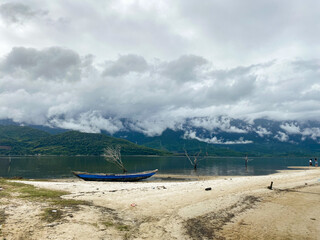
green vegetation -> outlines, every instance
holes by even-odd
[[[64,155],[102,155],[105,147],[109,145],[121,145],[121,153],[124,155],[163,155],[165,152],[146,147],[137,145],[126,140],[116,138],[101,134],[85,133],[78,132],[74,131],[64,133],[60,134],[51,136],[47,138],[40,140],[38,144],[35,146],[34,151],[41,154]]]
[[[143,139],[141,139],[141,144],[144,146],[165,151],[173,152],[179,155],[184,155],[184,149],[191,155],[197,154],[201,149],[201,155],[205,155],[207,154],[211,156],[229,156],[242,157],[243,153],[230,149],[225,146],[220,146],[199,141],[195,139],[183,139],[183,131],[175,131],[166,129],[161,136],[153,137],[146,137]]]
[[[0,210],[0,225],[2,225],[5,221],[5,211],[4,210]]]
[[[28,127],[15,126],[5,125],[7,126],[0,125],[0,155],[64,155],[68,156],[83,155],[102,155],[104,149],[108,146],[121,146],[121,155],[167,155],[171,154],[184,155],[184,148],[190,156],[198,153],[201,149],[201,155],[240,157],[247,155],[258,157],[279,156],[303,156],[316,155],[320,154],[320,145],[306,140],[298,144],[294,144],[289,142],[267,141],[259,138],[253,139],[253,143],[247,144],[210,144],[194,139],[184,139],[184,131],[175,131],[167,129],[159,136],[149,137],[139,133],[134,133],[128,134],[128,139],[134,142],[119,138],[112,137],[104,134],[85,133],[74,131],[69,131],[57,134],[53,134]],[[137,141],[140,145],[132,143]],[[233,138],[239,138],[238,135]]]
[[[18,189],[17,189],[20,194],[19,197],[22,198],[26,198],[30,200],[45,201],[49,201],[53,202],[60,198],[63,195],[67,194],[67,192],[60,191],[56,191],[44,189],[39,189],[34,187],[30,185],[22,184],[21,183]]]
[[[1,192],[0,199],[5,197],[9,199],[17,198],[34,202],[46,203],[49,207],[42,209],[41,219],[42,219],[49,223],[55,221],[62,219],[64,217],[66,209],[79,210],[79,206],[84,205],[91,205],[91,203],[86,201],[77,200],[71,199],[65,199],[60,197],[69,193],[64,191],[51,190],[39,188],[34,187],[34,186],[17,182],[8,181],[8,180],[0,178],[0,185],[3,189]],[[0,224],[5,221],[5,217],[4,212],[0,212]]]
[[[154,149],[144,146],[140,146],[129,141],[112,137],[102,134],[84,133],[73,131],[66,132],[54,135],[38,130],[27,127],[13,126],[0,126],[0,155],[39,155],[37,154],[46,155],[103,155],[103,150],[106,146],[121,145],[121,153],[124,155],[161,155],[168,154],[168,152]]]
[[[34,187],[34,186],[22,183],[9,181],[0,177],[0,186],[3,188],[2,193],[2,197],[10,197],[14,196],[23,199],[30,200],[28,201],[47,202],[52,205],[64,207],[73,207],[79,205],[90,205],[89,202],[82,201],[78,201],[71,199],[64,199],[60,197],[69,193],[65,191],[52,190],[39,188]]]
[[[130,231],[131,227],[131,226],[118,222],[108,221],[103,221],[102,223],[105,227],[109,228],[110,227],[114,227],[118,230],[121,231]]]
[[[130,226],[128,225],[123,224],[119,224],[115,226],[117,227],[116,228],[120,231],[129,231],[130,230]]]
[[[2,226],[5,222],[6,218],[5,211],[4,210],[0,210],[0,236],[2,236]]]
[[[88,209],[100,210],[99,218],[98,221],[91,222],[91,219],[87,222],[80,221],[80,224],[88,224],[94,226],[98,230],[112,229],[112,231],[117,231],[118,235],[123,237],[123,239],[128,239],[135,229],[135,225],[130,221],[125,220],[119,216],[117,212],[112,209],[94,205],[90,202],[63,198],[63,196],[69,192],[44,189],[35,187],[31,185],[22,183],[18,181],[13,181],[8,179],[0,178],[0,187],[2,188],[1,193],[4,192],[5,194],[0,196],[0,203],[5,202],[7,206],[16,206],[16,202],[20,205],[26,205],[27,207],[25,211],[29,211],[34,207],[28,208],[28,206],[33,205],[39,210],[32,214],[33,216],[32,221],[36,222],[34,226],[39,226],[39,220],[41,220],[40,224],[49,227],[53,227],[60,224],[72,222],[74,221],[79,223],[79,221],[73,216],[77,214],[86,214]],[[6,213],[2,206],[0,209],[0,226],[0,239],[5,236],[2,232],[8,231],[6,224],[6,220],[9,224],[12,213],[10,215]],[[67,217],[74,218],[72,220]]]
[[[111,221],[105,221],[101,223],[106,227],[110,227],[114,226],[114,223]]]
[[[50,136],[50,134],[46,132],[28,127],[9,125],[5,125],[7,126],[0,125],[0,134],[1,138],[4,138],[18,140],[22,142],[27,142],[32,143],[33,141],[41,139]]]
[[[216,156],[243,157],[248,154],[252,157],[259,157],[280,156],[285,157],[290,156],[294,156],[298,157],[314,155],[316,156],[320,154],[320,145],[313,142],[304,141],[298,144],[294,144],[290,142],[268,141],[264,139],[257,138],[253,140],[253,143],[247,144],[210,144],[193,139],[184,139],[184,131],[175,131],[167,129],[160,136],[150,137],[143,136],[142,134],[135,134],[128,137],[131,141],[135,141],[144,146],[165,151],[172,152],[176,154],[184,155],[184,148],[191,155],[197,154],[201,149],[201,155],[207,154],[211,156]],[[237,135],[237,137],[233,136],[234,138],[238,138],[242,135]]]
[[[44,209],[42,214],[41,219],[45,221],[50,223],[56,221],[61,220],[63,217],[63,212],[61,210],[53,208],[48,208]]]

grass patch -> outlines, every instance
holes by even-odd
[[[69,208],[67,207],[72,208],[76,208],[80,205],[85,205],[90,206],[93,204],[87,201],[81,200],[69,199],[65,199],[59,198],[61,199],[54,200],[51,202],[55,205],[62,207]]]
[[[131,227],[128,225],[122,224],[118,224],[115,226],[117,230],[118,229],[120,231],[129,231]]]
[[[117,222],[109,221],[105,221],[101,223],[103,224],[103,225],[108,228],[111,227],[113,227],[120,231],[129,231],[131,230],[131,226],[121,223]]]
[[[63,194],[67,194],[67,192],[57,191],[48,190],[44,189],[39,189],[31,185],[26,184],[17,182],[13,182],[2,178],[0,178],[0,186],[4,189],[0,192],[4,192],[10,195],[16,193],[19,197],[24,198],[46,198],[59,197],[63,195]]]
[[[61,210],[53,208],[47,208],[46,210],[45,208],[41,216],[41,219],[49,223],[60,220],[63,218],[63,212]]]
[[[0,198],[9,197],[10,195],[6,190],[6,189],[1,186],[0,187],[3,189],[1,190],[0,191]]]
[[[5,212],[4,210],[0,210],[0,225],[4,224],[6,218],[4,217],[6,217]]]
[[[37,188],[31,185],[25,185],[19,189],[18,190],[19,194],[20,192],[20,198],[25,198],[39,200],[55,200],[60,199],[61,196],[64,195],[68,194],[68,192],[62,191],[52,190]]]
[[[90,203],[86,201],[77,200],[71,199],[64,199],[60,197],[70,193],[65,191],[51,190],[42,188],[38,188],[31,185],[17,182],[12,182],[5,179],[0,179],[0,186],[5,189],[1,191],[0,190],[0,194],[4,195],[9,196],[13,194],[18,194],[19,198],[35,201],[43,202],[44,201],[50,203],[54,205],[58,205],[62,207],[72,207],[80,205],[90,205]]]
[[[2,236],[2,226],[5,222],[6,218],[5,211],[4,210],[0,210],[0,236]]]
[[[42,188],[38,188],[31,185],[17,182],[13,182],[9,180],[3,179],[0,178],[0,186],[4,189],[0,191],[0,197],[15,198],[19,198],[25,200],[44,203],[48,203],[49,207],[43,210],[41,218],[47,222],[51,222],[59,220],[63,218],[63,209],[70,208],[75,211],[79,210],[79,205],[91,205],[90,202],[80,200],[68,199],[61,198],[61,196],[69,194],[65,191],[50,190]]]
[[[0,197],[5,197],[9,198],[15,193],[17,189],[23,186],[24,185],[20,183],[10,182],[2,178],[0,178],[0,187],[3,189],[0,192]]]
[[[25,184],[17,182],[13,182],[6,180],[8,179],[0,178],[0,184],[3,185],[13,187],[21,187],[25,185]]]
[[[105,221],[101,223],[106,227],[110,227],[114,226],[114,223],[110,221]]]

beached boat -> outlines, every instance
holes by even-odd
[[[137,181],[139,180],[148,178],[154,175],[158,170],[159,169],[154,169],[156,170],[136,173],[115,174],[111,174],[107,173],[108,174],[98,173],[90,173],[74,171],[73,172],[74,175],[86,181]]]

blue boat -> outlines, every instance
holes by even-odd
[[[73,171],[73,174],[78,177],[86,181],[137,181],[139,180],[148,178],[154,175],[158,170],[159,169],[154,169],[156,170],[142,172],[136,173],[115,174],[92,173]]]

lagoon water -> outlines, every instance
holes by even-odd
[[[158,169],[160,174],[178,174],[189,175],[212,176],[226,176],[265,175],[274,173],[278,170],[286,169],[290,166],[308,166],[308,158],[294,158],[290,157],[286,158],[277,157],[269,158],[250,158],[246,168],[244,158],[217,158],[209,157],[200,161],[196,173],[186,157],[181,157],[145,156],[124,156],[123,160],[128,172],[134,172]],[[121,173],[121,171],[102,157],[94,156],[79,156],[75,157],[67,156],[43,156],[39,157],[0,157],[0,177],[20,177],[29,179],[54,178],[73,178],[71,171],[77,171],[113,173]]]

